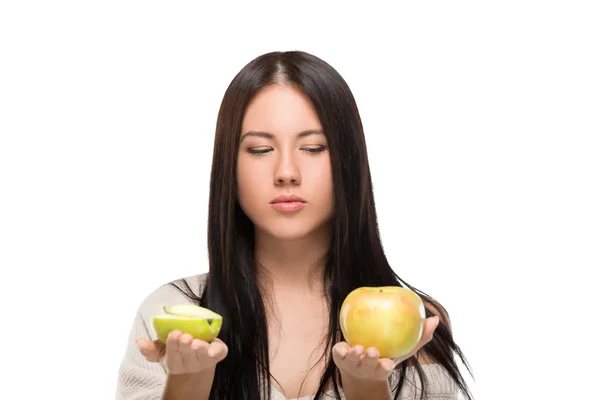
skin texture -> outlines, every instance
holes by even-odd
[[[195,339],[189,334],[185,334],[178,330],[170,332],[164,344],[159,340],[151,341],[145,338],[139,338],[136,342],[143,356],[150,362],[161,362],[166,368],[170,375],[189,374],[205,372],[214,368],[218,362],[224,359],[229,351],[227,347],[218,337],[209,343],[199,339]]]
[[[313,130],[322,130],[322,125],[310,100],[300,89],[278,84],[265,87],[255,95],[247,107],[242,123],[237,169],[238,182],[238,200],[242,209],[255,226],[255,257],[278,285],[291,286],[319,284],[309,277],[309,267],[328,250],[330,238],[330,223],[333,206],[333,190],[329,152],[325,135],[316,133],[299,138],[298,133]],[[294,212],[283,212],[272,209],[270,203],[277,195],[298,195],[305,200],[304,209]],[[270,133],[273,138],[244,135],[250,131]]]

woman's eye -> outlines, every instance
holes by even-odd
[[[270,149],[248,149],[247,151],[251,154],[264,154],[272,150]]]
[[[325,151],[326,147],[324,146],[319,146],[321,147],[311,148],[304,148],[303,150],[307,151],[311,153],[319,153]]]
[[[321,146],[317,147],[312,147],[302,148],[301,150],[305,151],[309,153],[319,153],[324,151],[328,148],[325,146]],[[259,149],[254,148],[256,149],[247,149],[248,153],[260,155],[261,154],[265,154],[273,150],[273,149],[269,148],[265,148]]]

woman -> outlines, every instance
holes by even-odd
[[[296,51],[267,53],[253,60],[240,71],[227,89],[218,115],[211,177],[208,228],[209,272],[171,282],[150,294],[139,307],[127,351],[120,369],[117,399],[241,399],[332,398],[343,399],[436,398],[454,398],[460,390],[471,400],[471,395],[452,356],[455,352],[469,368],[452,336],[449,318],[441,304],[401,280],[389,265],[380,241],[365,141],[360,116],[352,93],[344,80],[329,64],[308,53]],[[426,306],[427,317],[423,338],[409,355],[396,360],[380,358],[376,348],[351,347],[344,342],[339,325],[339,310],[346,295],[359,286],[406,286],[420,295]],[[219,338],[209,344],[177,331],[170,334],[165,346],[156,340],[150,317],[162,313],[161,306],[192,302],[223,315],[223,323]]]

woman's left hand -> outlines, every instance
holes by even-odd
[[[392,359],[379,357],[379,351],[374,347],[370,347],[365,350],[363,346],[359,345],[351,347],[344,341],[335,344],[332,350],[333,355],[333,359],[343,377],[346,376],[354,377],[362,380],[381,381],[386,380],[397,365],[413,356],[426,344],[432,340],[434,332],[439,323],[439,317],[435,316],[426,319],[423,334],[420,340],[414,348],[407,354],[401,357]]]

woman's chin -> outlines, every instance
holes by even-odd
[[[281,224],[284,226],[270,226],[269,229],[262,229],[263,233],[267,237],[272,240],[291,241],[295,241],[303,239],[311,235],[314,230],[309,227],[305,226],[294,226],[288,223],[289,224]]]
[[[310,231],[304,230],[288,230],[290,229],[284,230],[273,230],[268,233],[274,239],[284,241],[295,241],[303,239],[310,235]]]
[[[310,219],[297,220],[291,219],[287,220],[279,219],[268,219],[259,224],[255,224],[256,230],[256,234],[263,236],[270,240],[293,241],[302,240],[312,236],[322,236],[326,233],[325,228],[327,228],[328,221],[324,220]]]

